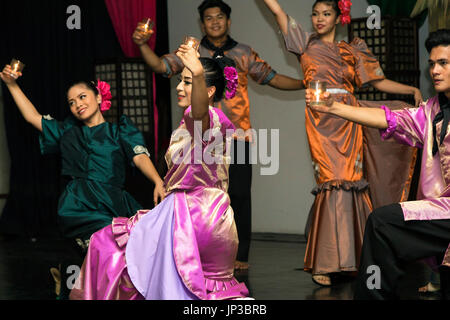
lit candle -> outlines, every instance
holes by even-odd
[[[315,91],[315,100],[316,102],[320,102],[320,100],[321,90],[319,89]]]
[[[198,50],[200,43],[200,41],[194,37],[189,36],[185,36],[185,39],[183,43],[184,44],[193,48],[196,50]]]
[[[325,102],[322,95],[325,91],[326,93],[326,84],[325,82],[317,81],[311,81],[309,84],[309,88],[313,90],[312,91],[314,95],[314,99],[311,103],[311,105],[321,105],[325,104]]]
[[[11,69],[11,74],[16,78],[18,75],[18,73],[22,72],[25,66],[21,61],[16,59],[12,59],[10,63]]]
[[[139,21],[138,26],[141,29],[139,30],[145,34],[151,32],[154,23],[153,22],[150,18],[145,18],[147,19],[143,19],[140,23]]]

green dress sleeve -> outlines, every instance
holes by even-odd
[[[122,115],[119,122],[119,132],[120,142],[122,147],[129,162],[133,165],[133,159],[136,155],[145,154],[150,157],[150,155],[147,149],[144,138],[142,134],[139,130],[127,116]]]
[[[40,146],[41,154],[51,154],[60,153],[60,140],[63,136],[64,132],[73,126],[76,121],[70,117],[69,117],[63,122],[54,119],[48,115],[43,116],[41,121],[42,125],[42,131],[39,137]]]

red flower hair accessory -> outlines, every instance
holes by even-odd
[[[110,109],[111,105],[111,103],[112,95],[110,91],[110,85],[107,83],[99,80],[98,78],[97,88],[101,96],[102,100],[100,107],[100,110],[102,113]]]
[[[338,3],[338,5],[341,11],[341,24],[344,25],[349,24],[351,21],[351,16],[350,14],[352,3],[350,0],[340,0]]]
[[[230,99],[234,97],[235,96],[238,84],[238,74],[237,70],[233,67],[225,67],[224,70],[224,75],[227,82],[226,86],[225,97],[226,99]]]

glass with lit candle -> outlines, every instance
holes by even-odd
[[[18,74],[22,72],[25,66],[21,61],[16,59],[12,59],[10,63],[11,69],[11,76],[12,76],[16,79],[18,78]]]
[[[326,83],[321,81],[311,81],[309,84],[309,88],[314,91],[313,92],[314,97],[313,99],[310,103],[310,105],[324,105],[326,104],[323,96],[326,91]]]
[[[154,26],[154,22],[149,18],[145,18],[140,22],[138,23],[138,27],[139,31],[145,35],[147,35],[152,32],[153,26]]]
[[[185,45],[187,45],[195,49],[196,50],[198,50],[200,45],[200,41],[196,38],[191,36],[185,36],[183,43]]]

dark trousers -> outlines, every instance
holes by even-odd
[[[252,166],[250,162],[250,142],[234,140],[231,151],[232,163],[229,169],[229,188],[228,192],[230,196],[231,206],[233,209],[236,226],[239,239],[239,243],[237,256],[237,260],[245,262],[248,262],[251,238],[251,192],[252,170]]]
[[[436,256],[441,262],[450,242],[450,220],[405,221],[400,204],[393,204],[376,209],[370,214],[366,224],[360,266],[355,288],[354,298],[358,300],[383,299],[399,299],[396,293],[399,280],[404,274],[405,264],[427,257]],[[441,267],[440,271],[441,277],[441,288],[444,298],[448,298],[448,272],[450,268]],[[377,282],[377,270],[379,270],[379,282]]]

